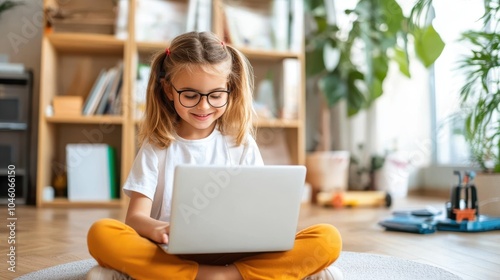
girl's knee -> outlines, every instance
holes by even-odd
[[[340,233],[337,228],[330,224],[320,224],[318,225],[317,225],[319,233],[325,238],[327,243],[328,242],[334,244],[341,244],[342,242],[341,236]]]
[[[341,236],[337,228],[332,225],[328,224],[319,224],[314,226],[309,229],[314,233],[313,236],[315,236],[316,250],[319,255],[321,253],[329,256],[331,261],[336,260],[340,255],[342,248],[342,241]]]
[[[88,232],[87,237],[87,241],[89,249],[92,253],[93,248],[105,246],[108,240],[112,239],[115,232],[119,231],[121,222],[111,219],[102,219],[93,223]]]

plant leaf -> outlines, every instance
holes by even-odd
[[[382,82],[384,82],[375,77],[373,80],[371,85],[370,86],[370,95],[369,97],[367,106],[372,105],[370,104],[383,94]]]
[[[315,45],[314,44],[314,49],[307,52],[306,53],[306,75],[309,76],[314,76],[324,71],[325,67],[323,61],[324,61],[323,52],[323,48],[324,44],[320,44],[319,39]]]
[[[424,28],[415,31],[415,50],[418,57],[427,68],[432,65],[439,56],[443,50],[445,45],[440,36],[431,24]]]
[[[381,5],[383,15],[382,19],[384,19],[387,26],[387,31],[390,35],[394,37],[402,27],[401,24],[405,18],[402,9],[396,0],[381,0],[379,5]]]
[[[347,98],[348,116],[352,116],[357,114],[361,110],[365,108],[367,103],[366,97],[356,84],[359,79],[363,84],[364,76],[360,71],[352,70],[354,71],[350,71],[347,80],[347,88],[348,93]]]
[[[324,94],[328,103],[328,106],[331,107],[340,100],[348,95],[347,88],[345,84],[336,72],[331,72],[319,79],[319,87]]]
[[[409,69],[409,60],[406,52],[402,49],[397,47],[397,48],[394,49],[394,55],[393,59],[398,63],[400,72],[406,76],[406,77],[411,78],[411,75]]]

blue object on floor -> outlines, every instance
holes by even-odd
[[[394,231],[398,231],[416,233],[423,234],[434,233],[436,230],[436,222],[433,218],[423,217],[419,217],[411,215],[397,215],[379,222],[378,224],[383,227],[387,230]]]
[[[465,220],[460,222],[448,218],[443,215],[431,216],[427,216],[421,215],[420,211],[395,211],[392,217],[382,220],[378,224],[387,230],[424,234],[434,233],[436,231],[476,232],[482,232],[487,231],[500,230],[500,217],[493,217],[482,215],[477,216],[475,221],[469,221]]]
[[[479,215],[475,221],[463,221],[459,223],[454,220],[448,219],[448,218],[437,221],[437,230],[448,231],[473,232],[480,232],[496,230],[500,230],[500,217],[491,217],[483,215]]]

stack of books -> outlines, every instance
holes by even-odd
[[[108,114],[117,115],[121,114],[121,96],[123,76],[123,63],[121,62],[117,65],[109,69],[102,69],[97,78],[83,105],[82,115],[86,116],[91,115],[99,115]]]

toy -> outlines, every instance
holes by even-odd
[[[387,192],[383,191],[343,191],[341,192],[321,192],[317,194],[317,204],[325,206],[332,206],[337,208],[344,207],[359,207],[364,206],[373,207],[373,206],[377,207],[381,206],[390,207],[392,203],[392,198]]]
[[[460,171],[453,171],[458,177],[458,184],[451,189],[450,202],[446,203],[447,213],[447,218],[454,220],[460,223],[463,220],[474,221],[479,214],[477,195],[477,190],[473,182],[475,175],[474,171],[465,171],[463,181]]]

